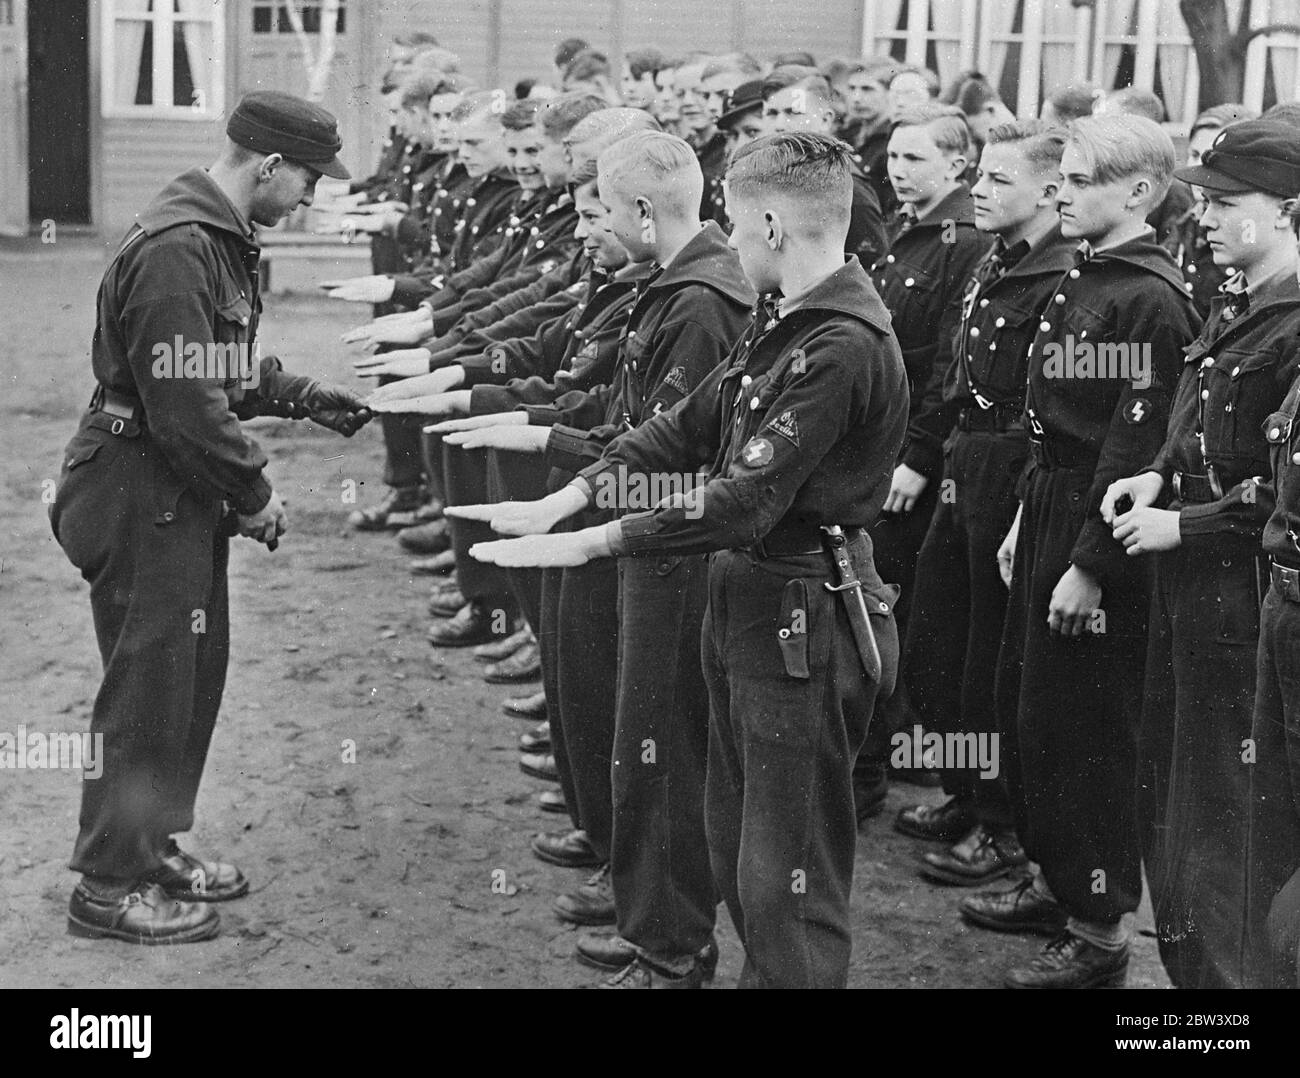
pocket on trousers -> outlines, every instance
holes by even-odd
[[[784,590],[780,618],[776,634],[786,673],[792,678],[809,679],[808,587],[806,580],[796,579],[788,582]]]

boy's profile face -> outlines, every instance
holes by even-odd
[[[1199,222],[1217,266],[1247,269],[1256,264],[1264,252],[1275,248],[1262,242],[1270,235],[1275,235],[1283,199],[1260,192],[1229,193],[1203,189],[1205,204]]]
[[[1005,234],[1032,220],[1039,210],[1038,201],[1044,194],[1045,185],[1055,183],[1055,176],[1037,173],[1017,143],[986,144],[980,158],[977,181],[972,188],[973,212],[976,228],[985,233]]]
[[[887,166],[889,179],[900,202],[925,205],[930,202],[955,180],[960,171],[957,156],[941,150],[936,144],[929,128],[922,124],[896,128],[890,137],[887,152]]]
[[[601,202],[607,214],[606,225],[628,253],[631,260],[638,262],[650,260],[655,256],[655,248],[648,240],[645,226],[647,219],[646,210],[637,197],[629,191],[611,184],[604,169],[599,169],[598,184]]]
[[[733,227],[727,244],[736,252],[743,272],[756,292],[761,294],[775,291],[780,285],[778,266],[778,253],[770,246],[771,230],[762,199],[752,194],[735,195],[728,185],[724,185],[726,193],[726,212]]]
[[[594,184],[587,183],[575,190],[575,207],[578,217],[574,235],[582,244],[584,253],[600,268],[607,271],[615,271],[628,263],[628,253],[608,226],[608,216],[604,206],[595,193]]]
[[[1061,182],[1056,198],[1062,233],[1065,238],[1095,240],[1102,238],[1128,219],[1131,211],[1126,210],[1125,204],[1131,195],[1135,177],[1125,177],[1105,183],[1094,180],[1093,171],[1078,148],[1072,143],[1067,143],[1060,166]]]
[[[477,179],[504,164],[502,129],[480,117],[472,117],[462,123],[459,130],[458,153],[468,175]]]

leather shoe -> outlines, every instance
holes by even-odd
[[[238,868],[228,863],[202,860],[181,850],[175,840],[171,839],[162,854],[162,864],[143,878],[142,882],[157,884],[168,898],[184,901],[219,902],[243,897],[249,891],[249,882]]]
[[[428,611],[430,615],[445,620],[453,618],[468,604],[467,600],[458,586],[432,594],[428,604]]]
[[[1080,989],[1104,987],[1119,988],[1124,987],[1129,959],[1128,945],[1116,951],[1106,951],[1069,932],[1063,932],[1044,947],[1028,966],[1011,969],[1004,978],[1004,984],[1010,989]]]
[[[501,639],[476,647],[473,652],[474,658],[478,661],[486,663],[495,663],[512,655],[533,641],[533,635],[531,630],[526,626],[514,633]]]
[[[531,721],[545,719],[547,715],[547,704],[544,690],[522,697],[507,698],[502,704],[502,710],[506,715]]]
[[[603,863],[592,847],[586,832],[582,830],[574,830],[569,832],[558,834],[537,834],[531,842],[532,853],[542,861],[563,867],[574,868],[596,867]]]
[[[616,917],[609,867],[606,863],[575,891],[558,896],[553,903],[553,909],[557,916],[565,922],[584,926],[594,926],[614,924]]]
[[[590,967],[611,972],[620,971],[636,959],[637,951],[631,943],[620,936],[592,933],[584,933],[578,937],[575,947],[575,956],[579,962]],[[697,955],[697,965],[704,981],[711,982],[715,977],[719,954],[716,940],[711,940]]]
[[[476,600],[466,604],[451,618],[432,624],[427,635],[430,645],[437,647],[467,647],[487,642],[498,635],[493,629],[499,625],[498,608],[486,600]]]
[[[220,931],[219,913],[207,903],[178,901],[168,897],[157,884],[141,882],[132,885],[121,894],[101,893],[83,880],[76,886],[70,899],[67,928],[71,935],[90,939],[112,938],[145,945],[161,945],[197,942],[215,937]]]
[[[698,964],[692,966],[689,971],[683,974],[672,974],[653,965],[642,957],[637,957],[634,961],[599,986],[603,989],[624,989],[629,988],[652,989],[697,989],[702,987],[703,977]]]
[[[545,812],[557,814],[567,814],[568,808],[563,791],[558,790],[546,790],[540,793],[537,799],[540,810]]]
[[[382,531],[406,528],[416,523],[416,512],[424,502],[428,492],[419,485],[410,487],[390,488],[380,503],[352,512],[348,518],[349,525],[357,531]]]
[[[520,770],[524,773],[533,777],[558,783],[559,779],[554,755],[537,753],[538,754],[520,754]]]
[[[397,535],[398,542],[406,550],[412,553],[424,555],[433,555],[441,553],[449,549],[451,545],[449,526],[446,520],[439,519],[426,522],[402,529]]]
[[[540,650],[536,643],[530,642],[513,654],[488,666],[483,675],[484,682],[496,684],[535,680],[541,676]]]
[[[549,722],[543,722],[520,736],[519,746],[522,753],[548,753],[551,747],[550,726]]]
[[[953,797],[938,806],[922,804],[900,810],[894,824],[895,829],[910,836],[923,839],[953,843],[957,841],[969,832],[977,822],[969,808]]]
[[[1055,936],[1064,930],[1067,918],[1065,911],[1054,899],[1046,897],[1033,888],[1033,879],[1024,879],[1013,888],[1003,891],[987,891],[968,896],[959,902],[959,912],[963,919],[972,924],[996,931],[1018,933],[1026,932]]]
[[[456,567],[455,552],[450,549],[428,557],[414,559],[409,566],[410,571],[416,574],[427,575],[442,575],[451,573]]]
[[[1028,863],[1028,858],[1015,835],[1009,832],[995,833],[981,824],[977,826],[957,844],[945,851],[924,853],[920,873],[924,877],[933,881],[960,886],[977,886],[988,883],[1005,876],[1015,869]]]

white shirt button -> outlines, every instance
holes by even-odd
[[[1040,323],[1039,330],[1044,333],[1050,332],[1051,328],[1051,324],[1045,320]]]

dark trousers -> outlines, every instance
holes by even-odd
[[[1279,987],[1297,987],[1298,960],[1295,945],[1300,936],[1300,884],[1295,877],[1300,868],[1300,605],[1281,597],[1276,587],[1270,587],[1261,613],[1252,732],[1255,755],[1251,778],[1251,839],[1248,853],[1250,928],[1252,942],[1264,936],[1271,952],[1270,984]]]
[[[613,826],[613,797],[610,772],[614,738],[618,635],[618,562],[606,557],[578,567],[542,569],[541,609],[538,633],[553,752],[573,825],[586,831],[593,847],[602,861],[609,861]]]
[[[487,461],[487,501],[493,503],[511,500],[533,501],[546,494],[546,480],[550,470],[542,454],[489,450]],[[510,591],[529,626],[535,630],[541,623],[541,588],[542,570],[534,568],[508,568],[503,571]],[[451,452],[466,452],[452,448]]]
[[[617,695],[612,766],[613,830],[610,866],[619,934],[653,958],[671,961],[692,958],[711,940],[716,918],[717,894],[711,873],[703,807],[708,748],[709,704],[700,667],[700,637],[707,598],[707,563],[702,556],[672,557],[619,558],[619,621]]]
[[[937,507],[917,561],[912,606],[904,650],[911,674],[910,697],[916,718],[927,731],[988,736],[1001,730],[994,699],[994,682],[1008,596],[995,556],[1013,521],[1019,504],[1015,487],[1029,451],[1024,433],[958,432],[949,451]],[[985,778],[973,767],[943,770],[944,792],[969,805],[984,825],[998,831],[1013,826],[1003,777]]]
[[[1051,594],[1070,563],[1070,552],[1085,519],[1086,499],[1094,468],[1032,469],[1028,475],[996,687],[997,708],[1004,721],[1001,742],[1004,772],[1015,815],[1017,834],[1031,859],[1038,862],[1053,893],[1072,917],[1099,924],[1114,924],[1138,906],[1142,886],[1135,814],[1136,755],[1143,686],[1150,595],[1140,561],[1102,590],[1106,632],[1066,638],[1050,631],[1047,622]]]
[[[502,602],[510,593],[509,579],[502,568],[478,561],[469,555],[469,548],[477,542],[490,542],[500,538],[486,522],[449,518],[449,530],[456,561],[456,576],[462,592],[469,601]],[[452,506],[487,503],[492,500],[488,482],[488,463],[490,450],[484,449],[466,450],[453,446],[442,446],[442,465],[446,503]]]
[[[1156,555],[1138,768],[1138,822],[1162,961],[1174,985],[1183,988],[1266,987],[1267,954],[1252,956],[1247,931],[1246,861],[1250,840],[1249,792],[1251,769],[1242,756],[1251,731],[1264,559],[1253,536],[1198,537],[1193,544]]]
[[[418,487],[426,483],[426,473],[421,441],[422,437],[422,427],[429,421],[427,417],[411,414],[381,413],[379,418],[383,435],[385,452],[383,475],[383,482],[394,488]],[[383,377],[377,380],[380,387],[398,380],[390,377]]]
[[[894,614],[900,644],[906,640],[910,613],[915,606],[914,589],[918,558],[939,500],[940,483],[931,480],[910,512],[903,514],[883,513],[871,531],[876,568],[882,580],[899,585],[901,592]],[[863,764],[869,768],[878,767],[889,760],[891,735],[914,720],[909,671],[912,660],[901,647],[895,691],[887,698],[882,698],[864,748]]]
[[[897,631],[891,614],[871,616],[885,670],[879,687],[866,679],[841,600],[823,588],[832,573],[829,558],[819,555],[758,561],[743,551],[723,551],[712,556],[702,653],[710,700],[710,735],[705,817],[714,876],[746,951],[740,987],[845,987],[851,948],[849,913],[856,835],[851,769],[870,723],[877,691],[887,692],[897,673]],[[777,636],[795,608],[805,611],[806,672],[788,666]],[[860,569],[873,610],[886,590]]]
[[[94,704],[90,731],[103,745],[103,776],[84,782],[78,835],[70,867],[89,876],[133,880],[158,867],[168,837],[192,828],[194,805],[224,687],[229,649],[227,590],[228,537],[221,527],[221,503],[200,500],[175,476],[145,431],[132,439],[83,426],[67,451],[71,467],[64,470],[50,517],[55,537],[91,587],[91,609],[105,674]]]

